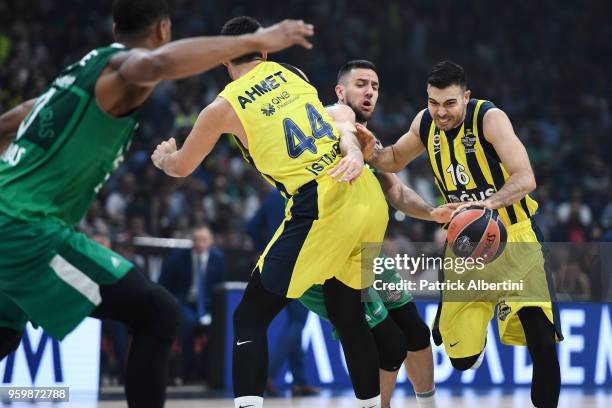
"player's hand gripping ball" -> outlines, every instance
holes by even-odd
[[[484,264],[494,261],[503,251],[507,240],[507,232],[504,223],[496,210],[474,206],[469,206],[456,214],[451,220],[448,229],[447,241],[454,254],[458,257],[467,258],[482,258]]]

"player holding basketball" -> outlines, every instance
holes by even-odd
[[[449,60],[435,64],[428,77],[428,108],[417,114],[408,131],[393,145],[381,150],[370,149],[366,154],[369,163],[384,171],[397,172],[425,151],[432,165],[435,183],[447,202],[466,202],[498,210],[507,227],[509,243],[534,243],[526,247],[530,253],[524,258],[512,256],[513,250],[507,250],[491,265],[504,265],[506,272],[511,269],[516,273],[540,282],[544,288],[550,288],[551,282],[546,273],[545,262],[539,242],[541,235],[532,219],[538,204],[527,194],[534,190],[536,183],[525,148],[516,135],[506,114],[488,101],[471,99],[463,68]],[[525,298],[509,296],[501,301],[498,307],[498,323],[502,343],[513,345],[527,345],[533,362],[532,401],[537,408],[557,407],[560,389],[560,373],[555,344],[563,338],[560,330],[558,310],[553,302],[554,294],[547,289],[546,298],[525,302]],[[486,339],[487,326],[494,314],[495,302],[448,302],[448,293],[443,292],[433,332],[437,344],[443,343],[454,367],[460,371],[478,366],[482,360]],[[364,127],[357,125],[360,138],[368,143],[374,136]],[[454,271],[445,269],[442,274],[449,277]]]
[[[382,242],[388,219],[387,206],[379,184],[370,171],[362,172],[363,158],[360,145],[355,135],[355,114],[348,106],[337,109],[332,121],[318,98],[318,94],[299,70],[289,65],[266,61],[267,53],[253,53],[242,57],[228,60],[225,64],[232,80],[214,101],[203,110],[181,149],[177,150],[173,139],[159,145],[151,158],[155,165],[170,175],[180,177],[190,174],[212,149],[222,134],[234,134],[246,158],[289,199],[285,219],[262,254],[234,315],[233,382],[236,408],[245,407],[261,408],[267,375],[267,329],[271,321],[291,299],[299,297],[313,284],[322,282],[325,302],[330,319],[338,331],[359,407],[380,408],[377,349],[363,315],[360,299],[360,289],[368,287],[373,279],[361,276],[361,242]],[[226,22],[222,34],[241,35],[257,31],[261,25],[251,17],[238,17]]]
[[[237,37],[192,38],[169,43],[171,35],[169,13],[165,0],[116,0],[113,6],[114,36],[119,43],[93,50],[80,60],[66,68],[36,100],[29,101],[0,116],[0,149],[12,141],[0,159],[0,318],[0,359],[17,347],[28,319],[57,339],[62,339],[88,316],[124,322],[133,330],[133,339],[126,367],[126,396],[129,407],[158,408],[164,405],[169,352],[178,326],[179,313],[176,301],[165,289],[149,281],[127,260],[74,230],[105,181],[121,161],[130,144],[137,122],[138,111],[160,81],[182,78],[201,73],[225,60],[258,50],[279,50],[294,44],[310,45],[304,37],[312,34],[312,28],[299,21],[287,21],[254,34]]]

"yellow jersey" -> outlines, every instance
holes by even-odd
[[[433,170],[435,183],[447,202],[460,202],[484,200],[502,188],[509,176],[494,148],[483,136],[483,118],[487,110],[495,107],[490,101],[471,99],[468,104],[465,119],[460,128],[445,132],[437,128],[428,111],[424,112],[420,125],[420,137],[427,151],[431,166]],[[514,224],[528,219],[537,212],[538,204],[527,194],[523,199],[512,205],[498,209],[501,216],[506,225]]]
[[[228,84],[219,95],[230,103],[244,128],[248,142],[248,149],[240,146],[246,159],[257,168],[260,173],[286,196],[294,195],[301,186],[320,178],[340,160],[339,134],[331,117],[327,114],[315,88],[304,79],[298,70],[289,65],[266,61],[260,63],[242,77]]]

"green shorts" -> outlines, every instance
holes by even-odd
[[[367,293],[369,296],[371,292],[376,292],[379,297],[384,304],[387,310],[392,310],[400,307],[412,301],[412,296],[409,291],[401,290],[375,290],[370,287],[371,291]],[[394,269],[385,269],[380,275],[376,275],[374,279],[386,283],[396,283],[395,287],[400,287],[399,283],[401,283],[402,279],[398,272]],[[381,253],[381,258],[385,255]]]
[[[0,300],[0,326],[22,331],[28,321],[44,328],[52,337],[61,340],[71,331],[101,303],[100,286],[114,283],[124,276],[134,265],[119,255],[93,241],[57,220],[51,218],[34,221],[22,221],[0,214]]]
[[[367,297],[368,301],[364,302],[364,308],[365,318],[370,328],[374,327],[383,321],[388,315],[388,310],[392,310],[400,307],[406,304],[412,300],[412,296],[409,292],[401,290],[384,290],[376,291],[372,287],[368,288]],[[321,285],[314,285],[305,292],[299,299],[304,306],[326,320],[329,320],[323,297],[323,289]],[[402,277],[393,269],[386,269],[374,278],[387,283],[392,282],[400,282]],[[385,257],[382,252],[380,257]]]
[[[375,290],[370,287],[368,290],[368,296],[370,301],[363,303],[364,307],[365,318],[370,328],[372,328],[383,321],[388,315],[387,308]],[[305,307],[319,316],[324,319],[329,320],[327,310],[324,303],[323,290],[322,285],[313,285],[298,299]]]

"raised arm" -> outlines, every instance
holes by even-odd
[[[117,72],[121,79],[132,84],[147,86],[153,85],[160,81],[184,78],[203,72],[220,64],[244,54],[255,51],[275,52],[297,44],[307,48],[313,47],[305,38],[313,34],[313,26],[300,20],[287,20],[251,34],[236,36],[199,37],[186,39],[172,42],[152,51],[140,49],[131,51],[123,55],[119,55],[111,60],[110,64],[116,67]]]
[[[424,111],[421,111],[414,119],[407,133],[401,136],[395,144],[389,146],[379,150],[372,150],[371,155],[365,158],[367,162],[381,171],[397,173],[422,153],[425,148],[419,136],[419,128],[422,116]],[[358,130],[361,141],[368,136],[369,130],[358,124]]]
[[[511,205],[519,201],[536,188],[536,181],[530,164],[528,155],[524,146],[515,133],[511,123],[507,115],[500,109],[494,108],[486,112],[483,121],[483,128],[485,139],[492,144],[501,161],[509,175],[509,177],[502,188],[493,195],[485,200],[483,205],[490,208],[495,209]]]
[[[30,112],[35,104],[36,99],[31,99],[24,102],[12,109],[6,112],[0,116],[0,153],[3,152],[13,139],[21,123]]]
[[[163,80],[179,79],[204,72],[224,62],[249,52],[260,51],[274,52],[298,43],[306,48],[311,48],[311,44],[305,38],[313,34],[313,26],[300,21],[286,20],[282,22],[254,33],[236,36],[198,37],[171,42],[155,50],[137,49],[119,53],[113,56],[97,81],[95,92],[98,103],[105,112],[113,116],[122,116],[141,106],[152,91],[154,86]]]
[[[230,104],[224,98],[218,97],[211,104],[201,111],[193,127],[181,149],[177,150],[174,138],[159,144],[151,157],[155,166],[162,170],[168,175],[174,177],[185,177],[191,174],[210,152],[223,133],[238,133],[242,131],[235,128],[238,120]]]

